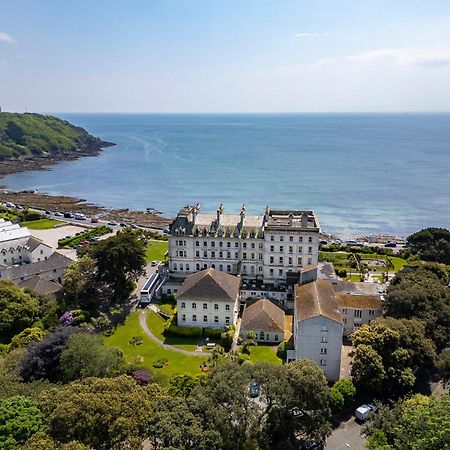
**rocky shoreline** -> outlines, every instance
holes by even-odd
[[[51,195],[34,191],[23,191],[17,192],[7,190],[3,185],[0,194],[0,201],[9,202],[42,210],[77,213],[77,212],[107,220],[114,220],[118,222],[124,222],[154,229],[162,230],[170,224],[171,219],[163,217],[152,212],[133,211],[128,209],[116,209],[112,210],[93,204],[89,203],[82,199],[65,196]],[[88,157],[97,156],[102,152],[102,148],[110,147],[117,144],[102,141],[98,145],[82,148],[76,151],[61,152],[56,155],[37,156],[30,158],[3,160],[0,165],[0,179],[14,173],[39,170],[49,170],[49,166],[65,161],[75,160],[81,157]]]

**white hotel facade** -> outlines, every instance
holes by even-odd
[[[283,210],[272,210],[267,207],[263,215],[248,215],[243,205],[239,214],[225,214],[221,204],[215,214],[200,213],[200,205],[192,206],[186,206],[181,209],[170,228],[168,257],[170,277],[182,279],[199,270],[211,268],[234,275],[238,275],[247,280],[259,280],[264,283],[282,286],[298,282],[300,269],[312,264],[317,264],[320,226],[315,211]]]

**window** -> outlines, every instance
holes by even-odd
[[[222,271],[223,271],[223,266],[221,263],[219,266],[219,270]]]
[[[186,271],[189,271],[189,264],[186,264]]]
[[[181,304],[181,308],[184,309],[186,305],[185,306],[185,302],[182,302]]]
[[[182,314],[182,318],[181,316],[182,321],[186,321],[186,315],[184,314]]]
[[[280,242],[283,242],[284,240],[284,236],[280,236]]]
[[[229,242],[227,242],[227,248],[230,248],[231,247],[231,243]]]
[[[40,253],[42,255],[44,253],[42,249],[41,248]]]
[[[225,310],[228,311],[230,311],[230,305],[228,304],[225,305]]]
[[[247,243],[244,242],[243,244],[243,248],[245,248],[246,250],[247,246]]]
[[[227,254],[227,259],[230,259],[231,257],[231,252],[228,251]]]
[[[235,259],[238,259],[239,257],[239,256],[238,252],[235,252]]]
[[[199,258],[200,256],[200,252],[198,251],[196,251],[196,257]]]
[[[299,246],[298,248],[298,252],[301,253],[303,252],[303,250],[302,246]]]
[[[293,247],[291,246],[289,246],[289,253],[293,253]]]
[[[259,339],[262,340],[266,339],[265,338],[265,334],[262,330],[260,333]]]
[[[321,359],[320,361],[320,365],[322,366],[326,366],[326,360],[325,359]]]
[[[327,343],[327,337],[326,336],[322,336],[321,338],[321,342],[323,343]]]
[[[200,266],[197,262],[196,267],[197,272],[199,269],[200,271]]]
[[[197,321],[197,316],[195,315],[192,316],[192,321],[195,322]]]
[[[344,318],[342,319],[344,324],[348,323],[347,322],[347,318]]]
[[[219,305],[218,304],[214,304],[214,310],[218,310],[219,309]]]
[[[301,235],[299,238],[299,242],[303,242],[303,238]]]
[[[228,325],[230,324],[230,317],[227,316],[225,319],[225,324]]]
[[[292,257],[289,257],[289,265],[292,265]]]
[[[194,301],[192,304],[192,309],[196,309],[196,304]]]
[[[215,241],[212,241],[211,243],[211,247],[215,247]]]
[[[255,249],[255,243],[252,243],[251,246],[252,249]]]
[[[235,248],[238,248],[239,247],[239,243],[237,242],[235,242]]]
[[[271,269],[270,269],[269,273],[270,271],[270,276],[273,276],[274,275],[274,271],[275,270]]]
[[[323,332],[327,332],[328,330],[326,325],[322,325],[321,330]]]
[[[208,322],[208,317],[209,316],[205,315],[203,317],[203,322]]]
[[[208,305],[206,304],[208,303],[203,303],[203,310],[207,310]]]
[[[362,324],[354,324],[354,328],[356,329],[360,327],[361,327]]]
[[[227,272],[231,272],[231,266],[229,265],[227,265]]]
[[[278,273],[280,278],[281,277],[283,276],[283,270],[281,269],[279,269]]]
[[[347,308],[343,308],[342,310],[342,314],[347,314],[348,312]]]
[[[196,247],[199,247],[199,241],[196,241],[195,243]]]
[[[215,264],[211,264],[211,268],[215,269]]]
[[[354,317],[357,318],[361,318],[362,316],[362,310],[355,310],[354,313]]]
[[[218,316],[214,316],[214,322],[217,323],[219,322],[219,320]]]
[[[219,243],[219,247],[223,247],[223,243],[221,240]]]
[[[215,251],[212,251],[211,254],[211,258],[215,258]]]
[[[183,271],[183,265],[184,264],[180,263],[180,271]]]
[[[320,353],[324,355],[327,354],[327,348],[321,348]]]
[[[284,247],[282,246],[280,246],[279,249],[280,252],[283,252],[284,251]]]
[[[309,247],[308,250],[308,254],[312,254],[312,247]]]
[[[219,253],[219,258],[223,258],[223,253],[221,250]]]
[[[207,247],[207,241],[203,241],[203,247]]]
[[[272,244],[270,247],[270,251],[273,252],[274,251],[274,247]]]
[[[289,241],[292,242],[293,242],[294,239],[293,236],[289,236]]]
[[[283,262],[283,257],[279,257],[279,263],[282,264],[283,264],[284,260]]]
[[[312,237],[309,237],[308,240],[309,243],[312,243]]]
[[[270,237],[271,242],[272,241],[274,241],[274,237],[272,234]]]
[[[370,315],[374,315],[375,313],[375,311],[373,310],[369,310],[368,314]]]
[[[247,254],[245,251],[243,254],[243,259],[247,259]]]
[[[274,336],[274,340],[276,343],[279,339],[278,335],[276,333]]]
[[[308,258],[308,264],[311,265],[312,263],[312,258]]]
[[[177,265],[175,262],[173,265],[173,270],[176,271],[177,271]]]
[[[301,266],[302,266],[302,258],[300,257],[298,257],[298,265]]]
[[[203,253],[203,257],[206,258],[207,258],[207,251],[204,251]]]

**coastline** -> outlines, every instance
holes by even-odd
[[[109,209],[88,202],[84,199],[60,195],[51,195],[41,192],[28,190],[22,191],[11,191],[5,185],[0,185],[0,201],[23,205],[42,210],[81,213],[91,216],[97,216],[103,219],[124,222],[154,229],[162,230],[170,224],[171,219],[148,212],[130,210],[126,208],[120,209]],[[115,143],[101,141],[98,145],[86,147],[75,151],[60,153],[56,156],[41,156],[17,160],[7,159],[1,162],[0,169],[0,179],[12,174],[22,172],[51,170],[48,167],[64,161],[72,161],[84,157],[94,157],[99,155],[103,148],[115,146]]]

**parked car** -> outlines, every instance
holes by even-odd
[[[252,381],[250,384],[249,390],[249,394],[251,398],[255,398],[259,396],[260,392],[260,388],[258,383],[256,381]]]
[[[20,205],[16,205],[16,209],[23,210],[24,208]]]
[[[327,245],[328,243],[328,241],[326,240],[321,240],[318,242],[322,245]]]
[[[390,248],[396,248],[397,246],[398,245],[394,242],[389,242],[385,244],[385,247]]]
[[[138,229],[139,228],[138,225],[134,224],[131,224],[131,228]]]
[[[154,260],[151,262],[151,266],[153,267],[158,265],[159,263],[159,261],[158,260]]]
[[[123,227],[127,227],[130,226],[126,223],[120,223],[120,226]]]
[[[356,409],[354,414],[357,419],[361,421],[366,421],[369,417],[370,414],[375,411],[375,407],[371,404],[363,404]]]
[[[349,240],[346,245],[349,246],[358,246],[358,242],[354,240]]]
[[[117,222],[113,221],[109,221],[108,224],[108,225],[113,226],[117,226]]]
[[[99,219],[96,217],[92,217],[91,219],[91,223],[98,223]]]
[[[14,204],[10,202],[6,202],[5,206],[8,208],[15,208],[15,205]]]
[[[59,217],[64,217],[64,214],[60,212],[56,212],[55,211],[54,216]]]
[[[81,213],[76,213],[74,217],[77,220],[86,220],[86,215]]]
[[[64,215],[65,218],[72,218],[74,217],[73,213],[69,212],[65,212]]]

